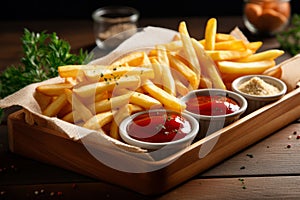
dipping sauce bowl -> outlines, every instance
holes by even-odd
[[[136,113],[125,118],[120,124],[119,129],[121,137],[126,143],[152,151],[159,150],[161,155],[167,156],[178,151],[182,150],[191,144],[199,131],[199,124],[195,118],[186,113],[181,113],[169,110],[161,109],[150,109],[152,110],[143,111]]]
[[[187,106],[184,112],[188,114],[193,116],[198,122],[200,126],[200,130],[197,138],[200,139],[214,132],[219,130],[237,120],[240,118],[241,114],[245,112],[247,107],[247,102],[245,98],[241,95],[237,93],[228,90],[218,89],[205,89],[200,89],[191,91],[180,99],[187,104]]]

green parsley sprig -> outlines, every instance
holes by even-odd
[[[32,83],[40,82],[54,77],[58,76],[58,66],[76,64],[83,64],[87,63],[92,59],[92,55],[82,49],[79,50],[78,54],[71,53],[71,48],[70,44],[66,41],[59,38],[55,32],[51,33],[46,33],[46,31],[38,33],[32,32],[25,28],[23,36],[21,38],[23,50],[23,56],[20,61],[20,64],[16,65],[8,66],[4,71],[0,73],[0,98],[3,98],[11,94]],[[0,108],[0,122],[1,120],[1,110]]]
[[[291,19],[291,23],[289,28],[286,30],[281,32],[276,35],[276,38],[280,45],[282,49],[288,52],[293,56],[294,56],[299,53],[300,53],[300,14],[294,14]]]

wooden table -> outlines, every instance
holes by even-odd
[[[227,159],[223,162],[183,183],[164,194],[157,196],[145,196],[111,184],[53,166],[12,153],[8,149],[7,127],[5,121],[0,127],[0,199],[81,199],[85,198],[94,199],[164,199],[299,199],[300,193],[299,187],[300,181],[300,140],[298,136],[300,132],[300,121],[297,120],[266,138]],[[50,21],[0,21],[1,28],[0,33],[0,69],[3,70],[6,66],[19,63],[22,52],[20,38],[25,27],[33,31],[41,31],[56,32],[59,37],[69,41],[74,51],[82,48],[90,50],[95,46],[91,20],[80,20],[68,21],[60,20]],[[159,26],[176,30],[180,21],[185,20],[191,35],[197,39],[203,39],[205,23],[208,18],[193,17],[194,18],[172,18],[140,19],[140,26]],[[227,33],[236,26],[244,30],[241,16],[218,17],[218,32]],[[264,44],[261,50],[272,48],[279,48],[275,38],[256,38],[248,36],[252,40],[263,40]],[[284,55],[278,63],[290,56]]]

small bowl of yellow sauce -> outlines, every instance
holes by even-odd
[[[266,75],[248,75],[237,78],[233,81],[231,86],[233,91],[241,95],[247,99],[248,105],[247,109],[243,115],[249,114],[260,108],[281,98],[286,94],[287,90],[287,86],[283,81],[278,78]]]

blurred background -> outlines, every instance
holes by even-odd
[[[91,19],[91,13],[97,8],[108,5],[124,5],[131,6],[137,9],[141,12],[141,18],[170,17],[208,16],[241,15],[242,11],[243,0],[224,1],[220,0],[211,0],[207,1],[202,5],[192,0],[185,0],[177,2],[173,1],[151,0],[152,1],[140,0],[88,0],[90,1],[82,0],[60,0],[42,1],[38,0],[12,1],[7,0],[1,2],[0,13],[0,20],[11,20],[56,19],[64,18],[65,19]],[[292,9],[292,13],[300,13],[300,0],[291,0]]]

